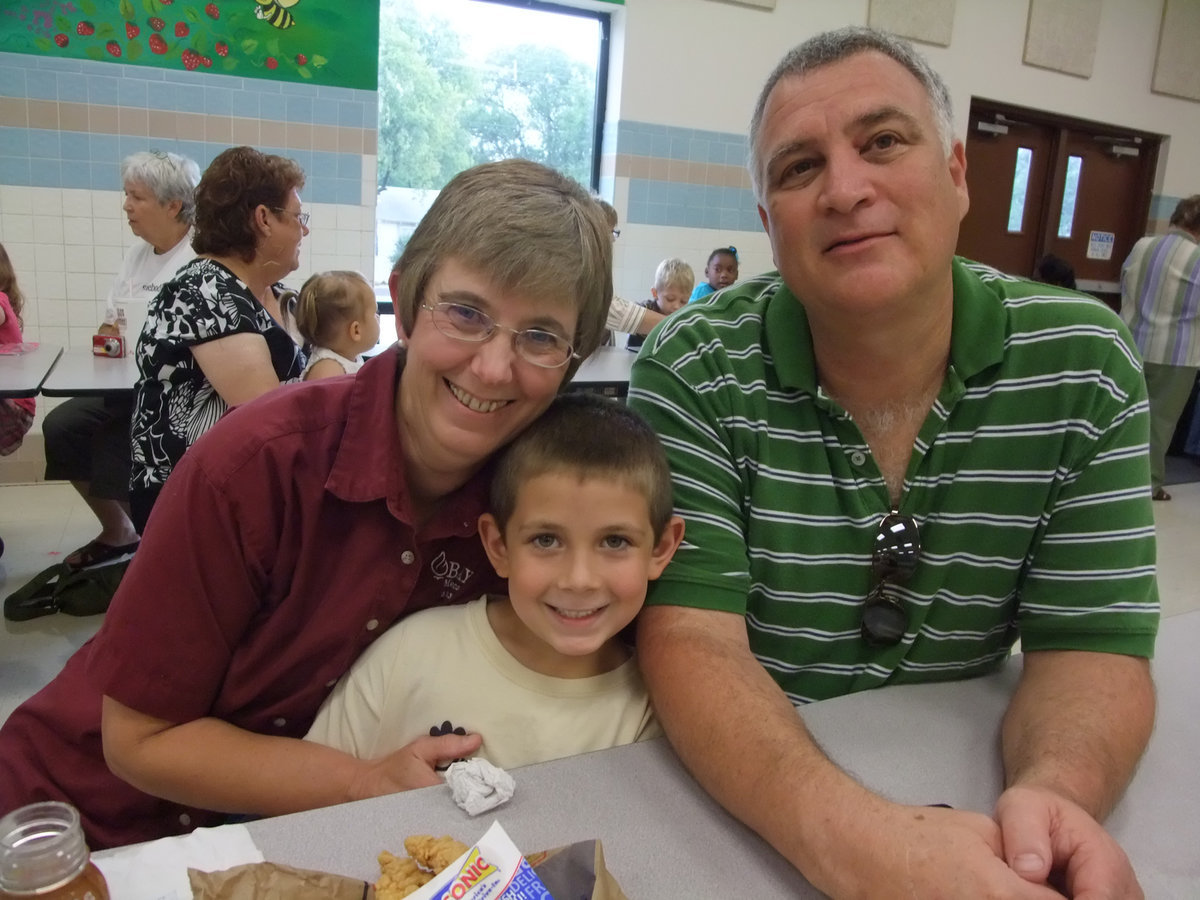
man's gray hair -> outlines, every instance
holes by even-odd
[[[170,152],[158,151],[143,151],[132,154],[124,159],[121,166],[122,183],[132,182],[141,184],[153,194],[158,203],[165,206],[175,200],[180,200],[181,208],[176,220],[191,225],[195,222],[195,204],[194,195],[201,176],[197,163],[190,158]]]
[[[748,166],[756,198],[762,200],[765,177],[759,144],[765,109],[769,96],[780,81],[786,78],[800,77],[814,70],[860,53],[874,51],[884,54],[904,67],[920,82],[928,97],[943,150],[948,155],[953,144],[953,113],[950,93],[944,81],[910,43],[886,32],[866,27],[852,26],[816,35],[788,52],[769,76],[760,93],[750,125],[750,158]]]

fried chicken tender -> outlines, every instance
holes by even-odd
[[[406,851],[419,865],[436,873],[440,872],[468,850],[468,846],[448,835],[437,837],[426,835],[414,835],[405,839],[404,843]]]
[[[384,849],[378,856],[382,877],[374,884],[376,900],[399,900],[413,893],[433,878],[433,873],[421,869],[415,860],[405,857],[397,857]]]

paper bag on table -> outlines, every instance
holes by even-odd
[[[527,855],[526,859],[551,895],[556,898],[583,897],[592,900],[628,900],[615,878],[606,868],[601,842],[596,840],[578,842],[567,846]]]
[[[300,869],[280,864],[263,862],[247,864],[216,872],[203,872],[189,868],[188,875],[194,900],[266,900],[272,898],[291,900],[361,900],[374,894],[370,886],[363,881],[337,875]]]

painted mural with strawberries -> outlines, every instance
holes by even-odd
[[[4,0],[0,7],[0,50],[189,70],[204,70],[241,77],[253,77],[373,90],[377,88],[377,52],[379,25],[374,4],[336,0]],[[370,10],[369,16],[353,11],[362,8]]]

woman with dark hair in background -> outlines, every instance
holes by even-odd
[[[303,370],[305,358],[283,323],[280,296],[285,289],[279,280],[298,268],[301,240],[309,232],[299,193],[306,176],[293,160],[262,153],[250,147],[234,147],[214,158],[197,186],[194,249],[199,257],[178,271],[151,302],[137,349],[139,373],[131,434],[133,462],[130,483],[132,521],[141,533],[155,500],[176,463],[190,445],[232,406],[254,399],[284,381],[297,379]]]

